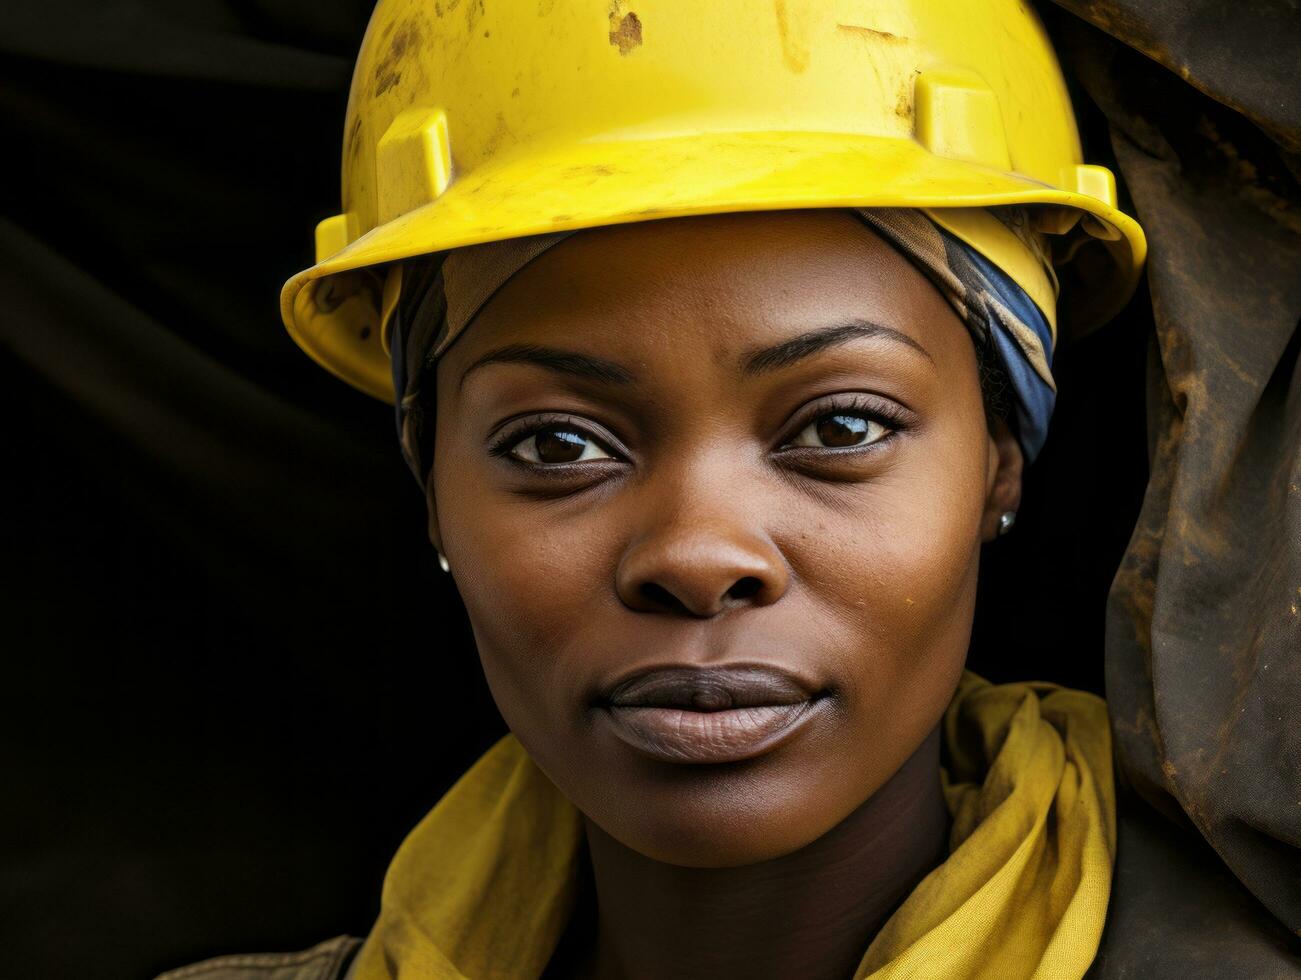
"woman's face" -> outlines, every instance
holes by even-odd
[[[508,726],[559,789],[609,835],[648,857],[685,866],[733,866],[785,855],[820,837],[881,788],[934,728],[951,698],[968,650],[980,545],[1019,493],[1020,451],[986,427],[973,344],[956,314],[913,266],[847,211],[789,211],[663,220],[580,232],[543,253],[501,289],[438,363],[435,463],[430,481],[431,537],[448,558],[468,612],[488,682]]]

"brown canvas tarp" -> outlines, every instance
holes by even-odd
[[[1298,181],[1301,141],[1301,14],[1295,3],[1123,0],[1058,3],[1082,19],[1050,17],[1065,63],[1106,118],[1117,162],[1151,246],[1147,275],[1155,323],[1148,389],[1150,480],[1139,522],[1111,590],[1107,622],[1106,685],[1122,776],[1143,799],[1177,822],[1191,824],[1267,911],[1294,936],[1301,932],[1301,372],[1301,198]],[[1215,950],[1215,921],[1201,921],[1186,946]],[[1289,975],[1299,961],[1282,954],[1269,973],[1247,971],[1240,975]],[[1154,926],[1171,904],[1152,903],[1138,918]],[[1145,867],[1148,888],[1165,865]],[[1182,902],[1196,902],[1196,890],[1183,889]]]

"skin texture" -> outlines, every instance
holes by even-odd
[[[963,669],[971,628],[980,545],[994,537],[999,515],[1019,503],[1021,454],[1004,426],[986,426],[972,338],[946,302],[907,260],[846,211],[796,211],[693,217],[582,231],[545,252],[503,286],[438,363],[435,462],[428,485],[430,539],[447,557],[468,612],[488,682],[504,718],[540,767],[587,817],[595,915],[577,915],[556,971],[599,976],[848,976],[883,919],[944,854],[946,819],[939,783],[937,726]],[[820,696],[796,735],[760,757],[719,765],[683,765],[647,759],[615,736],[596,693],[641,667],[740,663],[778,665],[810,681]],[[572,374],[573,361],[483,360],[497,350],[545,347],[613,362],[605,378]],[[782,348],[755,361],[755,352],[838,327],[836,342]],[[579,447],[583,458],[560,464],[565,444]]]

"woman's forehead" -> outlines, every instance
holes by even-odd
[[[722,350],[774,343],[819,328],[863,320],[899,331],[928,349],[965,340],[966,331],[948,304],[912,263],[852,214],[841,209],[720,214],[604,227],[576,233],[535,258],[502,286],[443,357],[454,367],[502,344],[544,344],[574,348],[652,352],[669,340]]]

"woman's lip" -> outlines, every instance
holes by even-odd
[[[745,760],[770,752],[795,734],[814,714],[821,697],[812,685],[784,670],[766,665],[747,664],[704,667],[675,666],[642,671],[614,685],[597,704],[611,721],[614,734],[632,748],[659,761],[683,764],[718,764]]]
[[[673,666],[640,671],[610,688],[602,700],[612,707],[672,707],[701,712],[717,712],[735,708],[769,705],[789,705],[807,701],[816,694],[814,689],[787,671],[767,665],[743,664],[701,667]]]
[[[614,734],[633,749],[656,760],[680,764],[722,764],[750,759],[771,751],[791,737],[815,714],[815,700],[791,704],[750,706],[710,712],[668,707],[610,707],[606,709]]]

